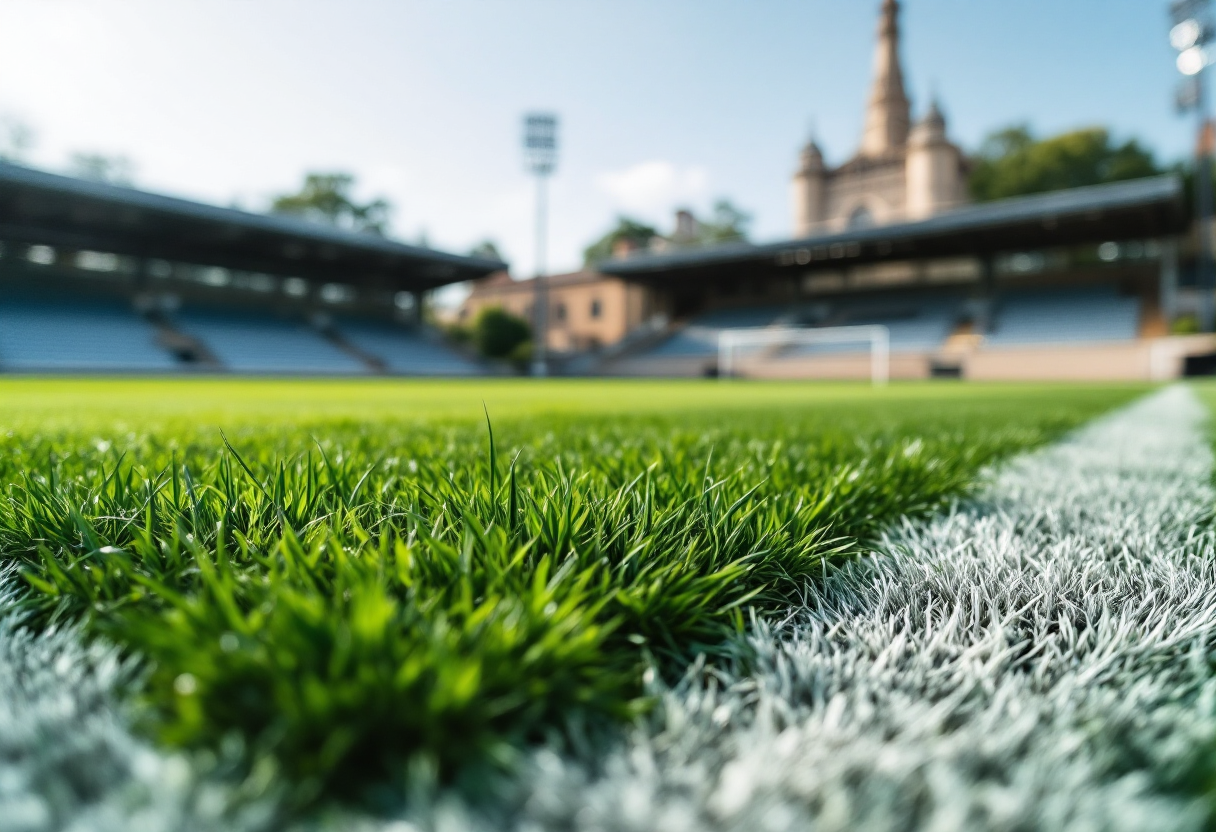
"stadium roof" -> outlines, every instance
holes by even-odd
[[[965,207],[924,220],[857,229],[763,245],[735,244],[603,261],[596,267],[603,273],[636,280],[661,281],[698,278],[711,275],[759,277],[778,274],[791,267],[809,269],[885,261],[987,255],[1124,239],[1144,239],[1179,233],[1187,221],[1181,179],[1170,175],[1015,198]]]
[[[256,214],[133,189],[58,175],[0,162],[0,240],[87,250],[328,281],[415,291],[478,278],[507,267],[497,260],[455,255],[401,243],[371,234],[349,231],[291,217]]]

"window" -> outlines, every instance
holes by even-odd
[[[860,206],[851,213],[848,222],[848,227],[851,229],[869,228],[875,225],[874,219],[872,214],[868,208],[864,206]]]
[[[596,298],[591,300],[590,307],[590,317],[594,319],[601,318],[602,308],[600,299]]]
[[[554,317],[556,321],[563,322],[566,320],[566,307],[564,303],[558,302],[554,308]]]

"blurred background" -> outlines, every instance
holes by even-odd
[[[560,171],[554,178],[550,267],[565,272],[581,266],[583,250],[622,214],[665,228],[679,206],[706,213],[723,197],[751,215],[755,239],[778,239],[792,234],[787,184],[799,150],[813,130],[829,161],[844,162],[856,149],[869,90],[877,3],[836,0],[683,0],[562,3],[555,0],[392,2],[303,0],[6,0],[0,4],[0,112],[5,120],[4,153],[48,169],[72,171],[76,154],[98,154],[122,161],[109,172],[147,189],[263,211],[277,195],[294,191],[309,171],[342,171],[354,175],[360,199],[384,198],[393,205],[387,228],[402,239],[463,252],[490,238],[519,274],[533,273],[532,188],[518,151],[521,112],[538,108],[560,112],[563,143]],[[1195,139],[1192,124],[1173,113],[1174,58],[1165,3],[1142,0],[911,0],[903,17],[903,53],[909,98],[918,106],[940,97],[955,141],[974,153],[996,129],[1024,124],[1043,137],[1080,127],[1103,126],[1119,141],[1137,137],[1163,166],[1189,157]]]
[[[1213,329],[1211,243],[1206,179],[1193,177],[1211,29],[1205,0],[963,1],[693,0],[558,3],[554,0],[395,2],[308,0],[2,0],[0,11],[0,213],[9,312],[0,286],[0,370],[243,370],[253,372],[556,372],[573,374],[712,375],[722,370],[724,330],[886,327],[886,343],[843,333],[745,345],[755,359],[846,350],[917,354],[882,377],[988,376],[965,366],[976,349],[1029,344],[1135,342],[1138,350],[1074,374],[1156,378],[1185,372],[1187,356],[1216,355],[1216,342],[1152,342]],[[1022,209],[973,214],[977,205],[1095,186],[1114,188]],[[406,334],[464,358],[432,365],[388,355]],[[109,306],[46,311],[85,272]],[[520,144],[529,113],[549,123],[547,162],[525,156]],[[87,346],[127,339],[144,345],[103,362]],[[107,334],[52,356],[64,330]],[[342,315],[379,319],[367,337],[340,323]],[[928,237],[910,225],[941,215],[955,218]],[[668,361],[621,362],[656,348]],[[151,330],[139,335],[124,321],[132,310]],[[1034,277],[1006,291],[1009,274]]]

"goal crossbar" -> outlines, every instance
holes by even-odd
[[[890,331],[885,325],[854,325],[849,326],[814,328],[777,327],[736,328],[720,331],[718,338],[718,365],[720,377],[729,377],[733,374],[735,352],[740,347],[862,343],[870,344],[871,380],[874,385],[884,385],[889,381],[890,365]]]

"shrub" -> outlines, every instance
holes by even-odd
[[[473,340],[480,354],[489,358],[505,358],[530,338],[530,328],[527,322],[497,307],[488,307],[479,313],[473,325]]]

